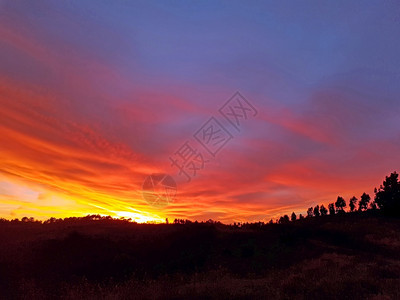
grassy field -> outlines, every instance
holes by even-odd
[[[44,224],[32,222],[0,222],[0,280],[1,298],[49,299],[54,298],[77,299],[81,298],[124,299],[138,298],[151,299],[202,299],[206,298],[239,299],[253,298],[294,299],[400,299],[400,219],[384,217],[375,212],[366,212],[310,218],[280,225],[254,224],[237,228],[220,224],[137,224],[115,220],[91,220],[77,219]]]

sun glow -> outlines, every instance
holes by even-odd
[[[157,216],[147,215],[143,215],[139,213],[132,212],[126,211],[113,211],[114,214],[120,218],[130,219],[135,222],[140,223],[164,223],[166,220]]]

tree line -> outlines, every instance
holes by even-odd
[[[374,188],[374,199],[372,200],[369,194],[364,192],[359,199],[354,196],[348,200],[349,214],[357,211],[361,212],[369,210],[378,210],[385,215],[400,216],[400,183],[398,179],[398,173],[394,172],[387,176],[379,188]],[[238,222],[227,226],[234,228],[262,227],[269,224],[286,224],[292,221],[300,220],[313,217],[321,217],[329,215],[337,215],[346,213],[347,202],[343,197],[338,196],[335,202],[329,203],[327,208],[323,204],[310,207],[306,210],[306,215],[299,214],[299,217],[293,211],[291,216],[285,215],[274,221],[271,219],[268,223],[260,222],[251,223],[245,222],[242,223]],[[92,221],[137,223],[130,219],[121,218],[117,219],[110,216],[92,215],[88,215],[84,217],[70,217],[57,219],[53,217],[47,220],[43,221],[36,220],[32,217],[24,217],[20,220],[17,218],[9,221],[0,217],[0,223],[10,222],[13,223],[38,223],[42,224],[61,223],[91,222]],[[200,224],[223,226],[222,222],[211,220],[198,222],[185,219],[176,219],[171,223],[166,218],[166,224],[184,225],[193,224],[195,225]]]
[[[398,180],[398,173],[394,172],[384,178],[385,179],[380,187],[374,189],[374,199],[372,200],[370,195],[364,192],[360,197],[360,199],[354,196],[350,198],[348,202],[349,212],[351,213],[356,211],[379,210],[385,215],[398,216],[400,215],[400,183]],[[335,202],[329,203],[327,209],[323,204],[308,208],[306,214],[307,218],[324,216],[328,215],[342,214],[346,213],[345,208],[348,206],[346,201],[343,197],[338,196]],[[294,211],[291,216],[285,215],[280,217],[276,223],[283,224],[300,219],[304,219],[304,217],[301,213],[298,218]]]

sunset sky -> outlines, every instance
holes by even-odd
[[[400,171],[400,8],[398,1],[103,1],[26,1],[0,0],[0,217],[9,219],[30,216],[41,219],[98,214],[129,218],[141,222],[180,218],[195,220],[217,220],[227,223],[241,221],[266,221],[293,212],[305,214],[307,207],[334,202],[339,194],[346,199],[373,191],[391,171]],[[152,173],[169,173],[177,182],[177,197],[166,207],[152,207],[142,196],[143,181]],[[233,137],[213,158],[195,139],[194,135],[213,116]],[[186,141],[209,161],[188,181],[169,160]],[[238,91],[257,111],[243,121],[238,132],[218,111]]]

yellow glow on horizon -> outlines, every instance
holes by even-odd
[[[158,217],[157,217],[141,215],[142,214],[132,212],[124,211],[115,211],[112,213],[115,213],[118,217],[123,218],[121,217],[128,219],[132,219],[132,221],[139,223],[145,223],[149,222],[160,223],[164,223],[165,221],[166,220]]]
[[[145,223],[149,222],[160,223],[165,222],[165,218],[152,211],[151,207],[139,204],[137,208],[127,205],[127,199],[92,191],[75,186],[74,190],[67,194],[49,189],[40,185],[31,184],[18,180],[14,180],[5,176],[0,176],[0,217],[8,219],[27,217],[33,217],[39,220],[45,220],[51,217],[61,218],[72,217],[83,217],[87,215],[97,214],[103,216],[110,216],[114,218],[126,218],[138,223]]]

